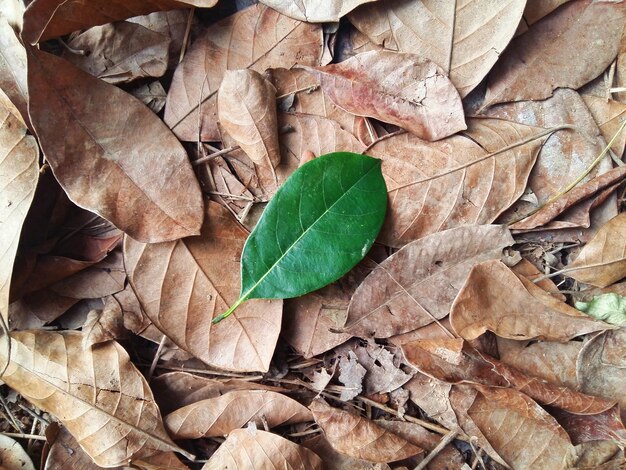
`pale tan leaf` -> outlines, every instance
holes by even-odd
[[[600,74],[614,59],[617,54],[626,14],[626,5],[622,2],[600,2],[589,0],[575,0],[569,2],[547,17],[531,26],[527,32],[513,40],[491,72],[485,101],[485,105],[503,102],[525,100],[538,100],[551,96],[554,90],[560,87],[579,88]]]
[[[561,5],[571,0],[527,0],[526,6],[524,10],[524,18],[529,25],[534,23],[558,8]]]
[[[310,406],[317,424],[322,428],[327,439],[336,451],[357,458],[373,462],[386,463],[404,459],[416,455],[424,450],[391,432],[384,429],[367,419],[330,406],[320,400],[316,400]]]
[[[0,0],[0,15],[6,18],[8,22],[14,30],[18,33],[22,30],[23,14],[26,7],[23,0]]]
[[[233,430],[244,427],[251,421],[259,427],[266,425],[270,428],[285,425],[299,423],[313,420],[311,412],[305,407],[296,401],[279,393],[263,390],[242,390],[229,392],[219,397],[202,400],[178,409],[167,415],[164,419],[166,428],[174,439],[197,439],[201,437],[208,437],[228,435]]]
[[[81,51],[80,55],[67,49],[62,56],[82,70],[111,84],[119,84],[142,78],[161,77],[167,70],[169,46],[171,41],[169,37],[146,28],[138,24],[124,21],[93,27],[75,37],[68,43],[72,50]]]
[[[113,467],[163,451],[180,451],[166,434],[159,411],[147,383],[142,375],[133,365],[124,349],[115,342],[108,342],[96,348],[82,349],[83,334],[75,331],[53,332],[31,330],[11,333],[12,348],[10,365],[2,377],[3,382],[29,400],[33,405],[56,416],[67,428],[96,464],[106,467]]]
[[[30,126],[30,122],[28,114],[27,58],[25,49],[18,39],[15,33],[5,18],[0,15],[0,90],[3,96],[0,100],[3,106],[8,107],[7,99],[17,110],[23,122]]]
[[[379,237],[380,242],[393,246],[399,246],[433,233],[468,224],[489,224],[522,195],[538,151],[549,132],[535,127],[527,126],[508,121],[489,119],[471,119],[469,136],[456,135],[435,143],[426,142],[411,134],[396,135],[381,140],[370,148],[367,153],[383,160],[382,168],[389,194],[389,206],[387,218]]]
[[[311,439],[304,441],[301,445],[313,451],[322,459],[326,470],[392,470],[386,463],[374,463],[348,456],[335,450],[327,439],[323,435],[319,435]]]
[[[56,37],[65,35],[74,31],[146,14],[153,12],[160,11],[194,7],[209,8],[216,4],[218,0],[33,0],[28,7],[24,16],[24,28],[22,34],[24,40],[32,44]]]
[[[489,330],[502,337],[516,340],[535,339],[564,342],[576,336],[616,328],[603,322],[596,321],[552,296],[524,277],[513,272],[500,261],[492,260],[478,264],[473,268],[453,304],[451,312],[451,325],[458,335],[466,339],[474,339]]]
[[[36,140],[31,136],[26,135],[27,130],[23,123],[0,103],[0,244],[1,248],[0,253],[0,315],[4,322],[8,322],[9,310],[9,296],[14,262],[17,251],[23,224],[34,196],[39,174],[38,158],[39,152]]]
[[[226,70],[220,86],[217,99],[218,116],[220,124],[255,164],[265,166],[272,171],[280,164],[280,156],[276,104],[276,89],[255,70]]]
[[[321,26],[303,23],[287,17],[263,5],[254,5],[210,26],[201,37],[192,44],[175,73],[169,93],[164,118],[165,122],[182,141],[220,141],[220,136],[217,123],[216,94],[226,70],[244,69],[248,68],[260,72],[273,67],[291,68],[295,65],[319,65],[323,47],[323,35]]]
[[[163,108],[165,106],[167,94],[161,83],[158,81],[154,81],[139,86],[131,90],[130,93],[137,98],[154,112],[159,113]]]
[[[487,259],[499,259],[503,248],[515,243],[505,226],[489,226],[472,226],[460,227],[433,234],[410,243],[378,265],[355,291],[350,302],[345,330],[355,336],[383,338],[411,331],[448,315],[452,303],[473,265]]]
[[[76,68],[64,60],[31,47],[29,51],[29,89],[31,93],[29,112],[43,151],[56,177],[74,202],[101,215],[138,240],[154,242],[170,240],[198,234],[203,216],[203,203],[200,188],[183,147],[157,116],[136,99],[116,87],[107,84]]]
[[[375,43],[391,50],[416,54],[431,60],[440,66],[448,75],[463,98],[485,77],[513,36],[522,16],[526,0],[476,0],[468,2],[443,2],[436,0],[424,0],[417,2],[406,0],[387,0],[360,8],[349,15],[350,21]]]
[[[285,15],[298,20],[315,23],[337,22],[342,17],[360,5],[372,2],[377,0],[307,0],[295,2],[288,0],[260,0],[260,2],[280,12]]]
[[[257,469],[304,470],[320,470],[324,467],[320,458],[312,451],[279,436],[268,432],[252,429],[237,429],[230,433],[226,440],[211,457],[209,461],[203,466],[201,470],[217,470],[230,469],[234,470]]]
[[[33,464],[31,459],[21,445],[16,441],[10,437],[4,435],[0,435],[0,465],[3,470],[35,470],[35,466]]]
[[[372,51],[357,55],[339,64],[332,64],[315,69],[320,77],[322,89],[336,105],[355,115],[371,117],[399,126],[413,133],[419,137],[431,141],[446,137],[466,128],[461,101],[457,91],[447,78],[444,71],[433,62],[413,54],[384,51]]]
[[[606,141],[609,142],[617,132],[626,116],[626,104],[612,100],[608,100],[592,95],[582,95],[582,98],[592,114]],[[623,156],[626,145],[626,134],[620,132],[610,149],[618,156]]]
[[[626,276],[626,213],[621,213],[604,225],[600,229],[593,239],[586,245],[575,260],[567,266],[565,271],[568,276],[580,281],[600,287],[606,287],[618,281]]]
[[[240,278],[240,257],[247,234],[236,222],[227,210],[216,203],[208,202],[207,215],[200,237],[190,237],[179,241],[156,244],[142,244],[127,237],[125,241],[125,263],[129,279],[146,314],[158,328],[180,347],[210,365],[223,369],[242,371],[268,371],[280,329],[282,310],[282,300],[253,300],[245,303],[232,314],[228,321],[212,324],[210,320],[228,309],[239,298]]]

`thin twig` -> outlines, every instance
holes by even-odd
[[[222,155],[227,154],[233,151],[240,149],[240,146],[237,145],[235,146],[224,149],[218,151],[202,157],[192,162],[192,166],[197,166],[206,162]]]
[[[10,437],[20,439],[30,439],[46,441],[46,437],[41,435],[31,434],[18,433],[0,432],[0,434]]]
[[[181,48],[179,59],[180,64],[183,60],[188,46],[193,18],[195,11],[195,7],[191,7],[189,13],[186,28]]]
[[[472,449],[476,456],[476,458],[480,463],[483,470],[486,470],[486,467],[481,455],[481,449],[477,449],[473,441],[477,441],[477,437],[473,436],[468,441]]]
[[[424,470],[426,467],[432,460],[435,457],[449,444],[456,438],[459,433],[458,429],[452,430],[442,438],[434,449],[416,466],[414,470]]]
[[[147,375],[147,380],[149,383],[151,379],[158,364],[159,359],[162,353],[167,337],[166,335],[163,335],[161,339],[156,352]]]
[[[20,422],[16,420],[16,419],[9,408],[3,396],[1,394],[0,396],[0,402],[5,410],[8,417],[11,422],[11,423],[15,430],[19,432],[23,432],[23,429]]]

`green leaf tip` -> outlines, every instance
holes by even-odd
[[[626,297],[613,293],[606,293],[595,297],[589,302],[576,302],[575,307],[579,310],[598,320],[604,321],[607,323],[618,326],[626,326]]]
[[[283,299],[297,297],[321,288],[339,279],[364,258],[376,239],[384,221],[387,205],[387,190],[381,169],[382,161],[368,156],[347,152],[335,152],[318,157],[298,168],[278,190],[265,209],[256,226],[247,239],[241,257],[241,298],[226,311],[212,320],[215,324],[227,317],[243,302],[250,299]]]

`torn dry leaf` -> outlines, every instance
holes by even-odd
[[[182,63],[177,68],[169,91],[164,121],[182,141],[221,141],[217,123],[216,94],[226,70],[249,68],[261,72],[268,68],[277,67],[291,68],[296,65],[319,65],[323,46],[322,30],[320,26],[303,23],[285,16],[263,5],[254,5],[211,25],[190,47]]]
[[[525,4],[525,0],[477,0],[462,3],[427,0],[416,2],[408,0],[387,0],[362,7],[351,13],[348,19],[375,43],[393,51],[412,53],[429,59],[442,67],[463,98],[485,77],[513,36],[520,21]]]
[[[355,115],[371,117],[402,127],[419,137],[431,141],[441,139],[466,128],[461,102],[457,91],[447,78],[444,71],[433,62],[413,54],[399,53],[384,51],[372,51],[357,55],[339,64],[332,64],[315,69],[320,77],[322,89],[336,105]]]
[[[29,113],[44,153],[60,183],[74,202],[99,214],[136,239],[151,242],[171,240],[198,234],[203,216],[203,203],[199,186],[184,149],[158,117],[132,96],[81,71],[62,59],[31,47],[29,51],[29,89],[31,93]],[[98,185],[92,184],[92,178],[97,178]]]
[[[97,465],[108,467],[113,467],[160,452],[171,451],[180,451],[166,434],[157,405],[144,378],[131,362],[125,350],[115,342],[109,342],[97,348],[82,349],[83,334],[75,331],[53,332],[31,330],[11,333],[12,348],[10,364],[2,377],[2,381],[21,394],[37,407],[54,415],[64,424]]]

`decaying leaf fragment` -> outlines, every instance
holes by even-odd
[[[126,352],[118,343],[111,341],[94,348],[83,349],[83,334],[75,331],[54,332],[31,330],[11,333],[12,348],[11,361],[1,380],[26,398],[37,407],[54,415],[64,424],[97,465],[111,467],[123,465],[130,461],[144,458],[159,452],[179,451],[188,456],[171,441],[164,429],[159,411],[146,380],[130,361]]]
[[[254,163],[267,166],[272,171],[280,162],[280,149],[279,145],[276,103],[276,88],[255,70],[238,70],[226,71],[219,89],[217,101],[218,117],[221,125],[230,136],[242,149]]]
[[[321,87],[335,104],[353,114],[371,117],[399,126],[428,141],[432,141],[444,138],[466,128],[461,101],[457,91],[441,68],[433,62],[413,54],[384,51],[373,51],[359,54],[339,64],[332,64],[315,69],[321,78]]]

